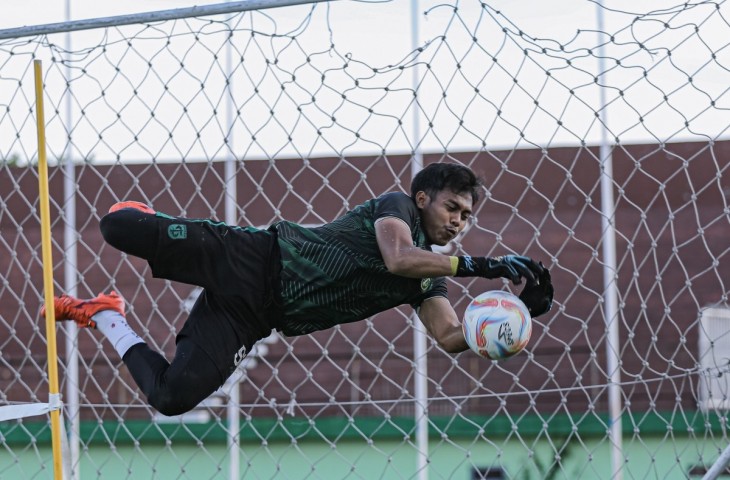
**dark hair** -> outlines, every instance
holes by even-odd
[[[417,173],[412,182],[411,189],[411,197],[415,198],[417,192],[423,191],[432,198],[440,191],[447,189],[455,194],[470,193],[474,206],[479,200],[479,190],[482,185],[481,179],[477,177],[471,169],[465,166],[451,163],[432,163],[427,166]]]

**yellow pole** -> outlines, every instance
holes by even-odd
[[[54,289],[53,283],[49,196],[47,159],[46,154],[45,128],[43,94],[42,65],[41,60],[34,60],[38,151],[38,164],[42,243],[42,257],[44,290],[46,313],[46,325],[49,389],[49,405],[60,405],[59,399],[55,314],[53,304]],[[59,480],[63,478],[62,467],[60,417],[60,409],[51,409],[50,414],[51,420],[52,446],[54,470],[54,478]]]

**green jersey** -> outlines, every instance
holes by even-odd
[[[446,281],[443,277],[418,279],[402,277],[388,272],[376,241],[375,224],[378,219],[392,217],[402,220],[410,229],[414,246],[431,250],[421,225],[420,212],[411,197],[396,191],[370,200],[358,206],[333,222],[311,229],[284,220],[271,226],[277,232],[281,255],[281,291],[283,314],[280,330],[286,335],[300,335],[363,319],[398,305],[409,304],[416,308],[426,299],[436,296],[447,297]]]

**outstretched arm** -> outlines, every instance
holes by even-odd
[[[414,246],[409,227],[400,219],[393,217],[378,219],[375,225],[375,230],[378,246],[388,271],[394,274],[411,278],[429,278],[452,275],[452,269],[450,257],[428,251]]]
[[[529,283],[535,283],[540,276],[544,274],[545,268],[528,257],[512,255],[495,257],[445,256],[421,249],[413,245],[410,230],[406,223],[396,217],[386,217],[375,222],[375,231],[377,243],[387,269],[394,274],[411,278],[420,278],[445,276],[472,277],[476,276],[490,279],[507,278],[515,284],[521,284],[523,276]]]
[[[445,256],[413,246],[410,230],[406,223],[396,217],[386,217],[377,221],[375,225],[376,240],[386,267],[390,273],[411,278],[429,278],[445,276],[467,277],[476,276],[492,279],[497,278],[507,278],[515,284],[520,284],[525,277],[527,285],[519,297],[524,301],[533,317],[540,315],[550,310],[553,299],[553,289],[549,272],[542,264],[523,256],[509,255],[498,257]],[[451,315],[455,316],[450,305],[446,302]],[[448,310],[441,305],[440,312],[444,313]]]
[[[443,297],[432,297],[423,302],[418,312],[419,317],[430,334],[437,342],[442,349],[449,353],[456,353],[464,351],[469,348],[464,337],[461,323],[458,318],[453,308],[447,299]]]

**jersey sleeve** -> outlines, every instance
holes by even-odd
[[[397,218],[405,222],[409,227],[414,236],[419,228],[419,214],[417,206],[410,196],[400,192],[391,192],[378,197],[375,207],[374,216],[375,224],[380,219],[392,217]],[[423,279],[423,281],[429,281],[431,285],[414,300],[410,301],[410,305],[417,310],[423,301],[429,298],[438,297],[448,297],[446,282],[445,277],[436,277],[431,279]],[[429,246],[424,248],[430,250]]]
[[[399,192],[391,192],[378,197],[375,208],[374,217],[375,222],[383,218],[392,217],[398,218],[404,221],[412,230],[417,223],[418,211],[414,201],[406,194]]]
[[[443,277],[437,277],[432,279],[432,283],[431,288],[424,293],[417,301],[412,303],[411,306],[416,310],[421,307],[422,302],[430,298],[441,297],[448,298],[448,295],[446,279]]]

